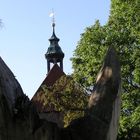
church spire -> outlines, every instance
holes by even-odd
[[[51,21],[53,21],[52,25],[53,31],[51,38],[49,40],[50,42],[50,46],[49,46],[47,51],[45,55],[45,57],[47,60],[47,69],[49,73],[50,69],[50,65],[51,63],[54,64],[58,64],[58,62],[60,67],[63,71],[63,62],[64,54],[61,49],[61,48],[58,43],[60,39],[56,37],[58,36],[55,35],[55,24],[54,17],[53,15],[53,20]]]

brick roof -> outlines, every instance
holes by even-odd
[[[49,108],[49,109],[44,105],[45,99],[46,94],[45,96],[43,89],[42,91],[42,86],[44,85],[48,86],[52,86],[61,76],[65,75],[65,74],[60,67],[56,64],[55,64],[51,70],[49,72],[44,80],[40,86],[31,100],[35,105],[37,109],[37,110],[39,113],[43,112],[47,112],[54,109]]]

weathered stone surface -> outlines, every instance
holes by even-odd
[[[23,92],[21,88],[21,87],[18,82],[15,78],[14,74],[11,71],[7,66],[4,61],[3,61],[1,57],[0,58],[0,86],[2,94],[4,95],[7,101],[9,108],[11,109],[13,104],[14,104],[17,97],[23,94]]]
[[[73,121],[73,123],[65,130],[62,130],[65,132],[66,130],[73,134],[79,137],[80,140],[116,140],[117,133],[118,123],[120,108],[120,97],[119,99],[120,91],[121,80],[120,73],[120,66],[118,58],[115,51],[113,47],[110,47],[105,58],[104,63],[97,77],[97,80],[92,94],[89,101],[89,108],[88,106],[89,111],[88,111],[86,116],[77,120]],[[65,140],[66,140],[67,135],[64,139]],[[72,138],[72,140],[75,140],[75,138]],[[110,129],[113,128],[112,130]]]
[[[55,136],[57,136],[57,131],[58,129],[55,124],[50,123],[39,119],[38,115],[35,108],[34,107],[26,95],[24,95],[20,85],[15,78],[13,74],[0,57],[0,140],[54,140]]]
[[[19,84],[10,70],[5,64],[1,58],[0,61],[0,140],[114,140],[116,139],[118,123],[120,107],[120,86],[121,82],[120,73],[120,67],[117,55],[116,54],[114,48],[110,47],[108,51],[102,68],[97,77],[97,81],[92,94],[90,98],[89,103],[87,114],[82,118],[73,121],[67,128],[61,129],[54,123],[48,122],[44,120],[39,119],[36,109],[30,101],[26,95],[24,95],[22,90]]]

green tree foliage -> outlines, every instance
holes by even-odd
[[[101,62],[104,57],[105,52],[109,46],[114,46],[117,50],[121,65],[122,81],[122,109],[120,121],[120,126],[118,139],[125,140],[140,139],[140,80],[140,15],[139,17],[140,11],[140,0],[112,0],[110,16],[108,21],[106,25],[101,26],[98,20],[93,26],[88,27],[82,35],[80,40],[74,53],[72,60],[74,71],[74,78],[79,82],[85,87],[93,87],[95,82],[95,77],[98,72]]]
[[[46,95],[45,106],[47,106],[47,108],[53,108],[53,110],[58,111],[63,113],[64,117],[64,127],[68,126],[69,123],[73,120],[83,116],[86,109],[87,104],[88,100],[88,97],[86,93],[81,86],[74,81],[70,76],[65,76],[65,75],[56,81],[54,85],[50,87],[44,86],[42,87],[45,92]]]

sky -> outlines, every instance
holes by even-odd
[[[53,9],[55,16],[55,21],[56,25],[55,29],[57,37],[60,39],[59,44],[61,48],[65,54],[64,63],[64,71],[66,74],[70,74],[73,72],[72,68],[72,64],[70,60],[76,47],[82,33],[85,32],[86,27],[88,27],[94,24],[96,20],[100,21],[101,25],[104,25],[107,21],[109,16],[110,10],[110,0],[63,0],[0,0],[0,20],[1,18],[3,23],[0,32],[0,55],[5,62],[12,71],[17,79],[21,85],[24,92],[27,95],[31,98],[39,87],[46,76],[47,72],[47,62],[45,59],[44,54],[46,53],[49,46],[49,42],[48,40],[52,34],[52,20],[49,16]]]

